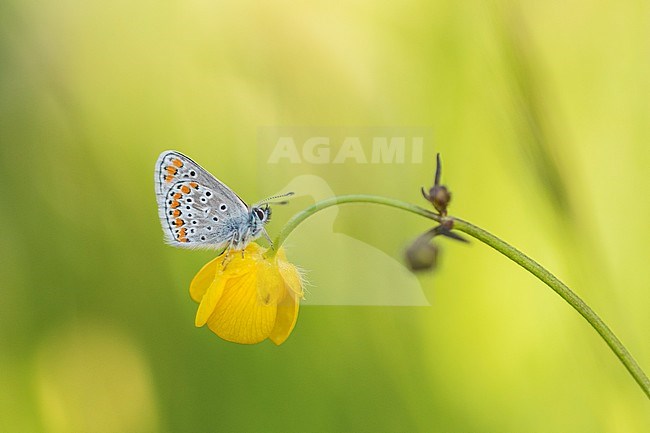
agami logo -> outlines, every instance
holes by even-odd
[[[361,164],[396,164],[413,163],[417,164],[422,163],[424,136],[375,136],[371,137],[349,136],[337,139],[325,136],[314,136],[303,139],[297,139],[292,136],[279,136],[267,161],[268,164],[288,163],[299,164],[303,163],[312,164],[343,164],[349,162]]]

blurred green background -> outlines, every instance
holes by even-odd
[[[529,253],[575,289],[611,326],[646,371],[650,370],[650,275],[647,264],[650,233],[650,5],[647,1],[599,2],[444,1],[379,3],[182,1],[44,2],[5,0],[0,3],[0,162],[3,176],[0,255],[0,432],[343,432],[358,431],[497,432],[650,432],[648,399],[593,330],[551,290],[500,255],[475,241],[469,246],[445,242],[440,271],[420,278],[431,307],[304,307],[292,337],[283,345],[238,346],[192,325],[196,307],[187,294],[189,280],[213,254],[178,250],[163,245],[153,191],[153,166],[159,151],[173,147],[195,158],[252,202],[283,185],[266,186],[258,171],[257,128],[270,125],[427,126],[435,133],[435,150],[444,154],[444,179],[455,195],[450,211],[488,229]],[[334,228],[398,258],[406,244],[429,226],[426,221],[389,209],[350,207],[340,209]],[[419,187],[431,182],[433,162],[387,177],[381,164],[361,190],[420,203]],[[308,200],[280,209],[270,227],[272,234]],[[335,192],[354,192],[354,185],[342,179]],[[329,256],[340,252],[322,251],[324,270]],[[329,290],[314,280],[310,291]],[[301,256],[289,253],[290,259],[300,265]]]

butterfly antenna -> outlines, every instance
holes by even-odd
[[[291,196],[295,194],[294,192],[289,192],[287,193],[270,197],[263,200],[257,203],[256,202],[256,206],[267,203],[271,203],[274,200],[282,198]],[[282,201],[273,203],[280,205],[286,204],[288,203],[287,199]]]

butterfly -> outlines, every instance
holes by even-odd
[[[268,201],[294,194],[292,193],[272,197],[250,207],[232,190],[188,157],[177,151],[169,150],[161,153],[157,160],[155,168],[155,185],[159,216],[167,243],[177,247],[211,249],[242,250],[252,241],[263,235],[271,242],[264,225],[270,220],[271,212]]]

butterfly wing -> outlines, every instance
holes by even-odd
[[[249,217],[249,209],[245,202],[229,188],[185,155],[175,151],[166,151],[161,154],[156,162],[155,173],[156,192],[159,214],[167,242],[175,246],[190,248],[221,248],[230,242],[233,236],[241,226],[247,224]]]

